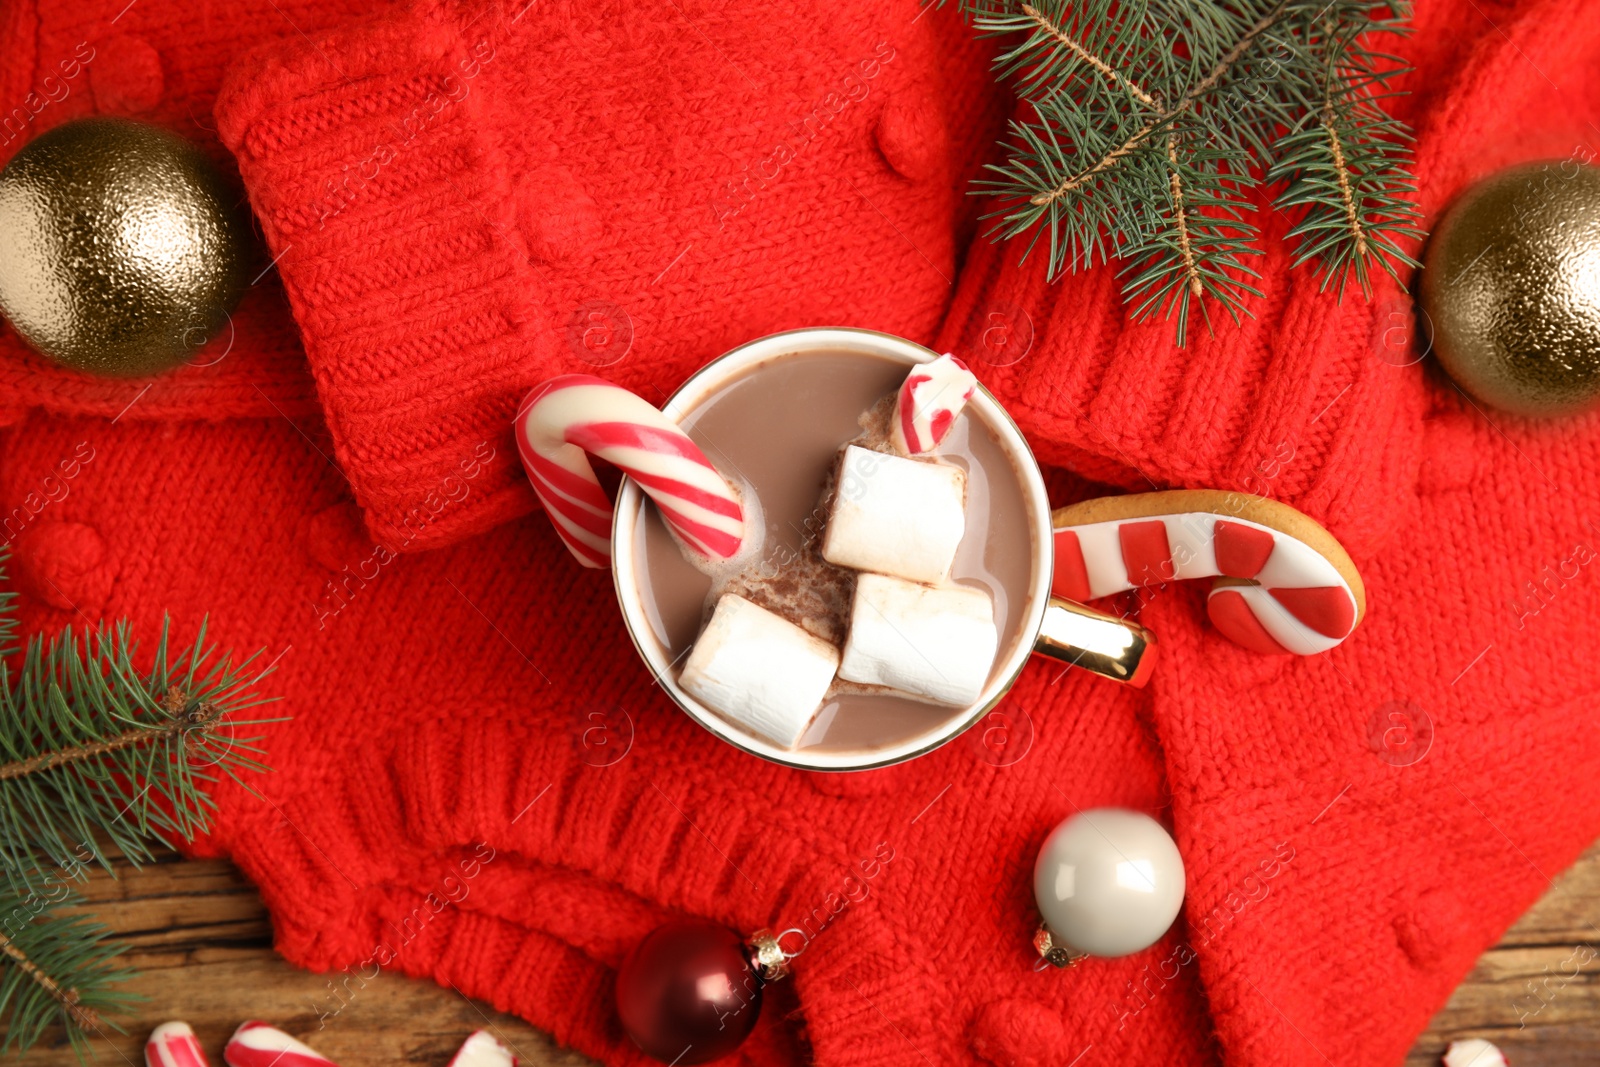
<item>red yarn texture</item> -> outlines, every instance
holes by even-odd
[[[239,176],[262,231],[261,277],[205,363],[147,382],[95,381],[55,368],[0,336],[0,501],[31,633],[127,614],[148,635],[167,611],[185,635],[209,612],[213,634],[235,650],[265,649],[291,722],[271,728],[261,799],[222,784],[216,832],[195,851],[230,855],[263,889],[283,955],[310,968],[424,975],[515,1012],[606,1063],[640,1062],[616,1025],[609,983],[631,943],[674,914],[814,933],[740,1059],[751,1064],[1379,1064],[1396,1062],[1474,960],[1600,830],[1600,747],[1593,728],[1600,416],[1533,423],[1479,410],[1408,348],[1415,326],[1401,288],[1335,301],[1309,270],[1289,270],[1284,217],[1264,207],[1263,298],[1251,318],[1176,349],[1169,323],[1129,324],[1110,269],[1047,284],[1038,266],[977,237],[968,179],[989,158],[1010,103],[956,12],[912,3],[646,4],[440,0],[378,11],[348,0],[12,2],[0,9],[0,99],[13,117],[0,156],[68,117],[129,113],[191,136]],[[656,398],[727,347],[774,330],[820,324],[870,326],[961,352],[1015,414],[1047,465],[1058,503],[1128,487],[1240,487],[1295,503],[1339,535],[1364,572],[1371,612],[1352,640],[1309,660],[1254,656],[1219,637],[1195,588],[1168,587],[1138,609],[1164,643],[1157,677],[1143,692],[1035,663],[1004,705],[1032,749],[1006,766],[966,738],[901,768],[837,777],[774,768],[723,746],[668,705],[623,637],[609,581],[570,560],[523,484],[507,422],[524,390],[554,372],[598,372]],[[1402,114],[1416,126],[1420,202],[1430,221],[1470,179],[1512,162],[1595,151],[1600,23],[1581,0],[1420,0]],[[1147,810],[1174,829],[1191,878],[1183,919],[1147,953],[1045,974],[1033,970],[1031,864],[1043,836],[1074,809],[1108,804]],[[1413,742],[1396,750],[1383,735],[1406,722]]]

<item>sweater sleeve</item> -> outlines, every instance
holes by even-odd
[[[337,30],[301,48],[268,49],[236,65],[217,105],[219,132],[237,159],[299,325],[337,456],[375,537],[397,550],[425,547],[484,528],[528,508],[503,447],[519,384],[556,361],[531,293],[533,272],[525,242],[516,231],[507,159],[488,131],[478,85],[485,64],[504,59],[487,33],[475,37],[434,8],[406,20],[388,20]]]
[[[863,325],[929,340],[944,312],[967,217],[961,190],[977,144],[993,137],[1002,112],[980,50],[957,20],[921,20],[910,1],[823,18],[744,11],[633,10],[624,21],[580,6],[420,2],[389,15],[310,38],[292,38],[245,58],[230,71],[215,108],[221,137],[234,154],[294,310],[340,466],[374,536],[396,551],[441,546],[532,510],[535,501],[518,466],[509,425],[522,394],[556,372],[599,373],[660,404],[689,372],[736,343],[777,330],[820,324]]]

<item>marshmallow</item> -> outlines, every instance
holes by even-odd
[[[976,702],[986,684],[996,655],[998,639],[991,598],[984,591],[964,586],[931,587],[877,574],[858,575],[851,620],[839,675],[850,682],[891,687],[930,702],[963,707]]]
[[[823,558],[832,564],[936,585],[946,580],[965,527],[965,472],[949,464],[908,459],[851,445],[844,449],[822,548]]]
[[[792,749],[815,717],[839,665],[839,653],[832,644],[738,595],[726,594],[719,599],[711,619],[698,638],[680,674],[679,684],[685,691],[735,725]]]

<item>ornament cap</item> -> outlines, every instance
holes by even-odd
[[[746,946],[752,968],[764,983],[781,980],[789,975],[789,958],[779,943],[781,935],[776,935],[769,929],[763,928],[752,933],[746,941]]]
[[[1048,964],[1059,969],[1070,968],[1086,958],[1087,954],[1073,950],[1065,945],[1056,942],[1047,925],[1041,922],[1033,938],[1034,947],[1042,959]]]

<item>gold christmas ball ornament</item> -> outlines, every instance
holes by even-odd
[[[1579,411],[1600,401],[1600,169],[1565,161],[1518,166],[1486,178],[1464,192],[1435,227],[1426,252],[1420,296],[1432,330],[1433,349],[1444,369],[1469,395],[1486,404],[1522,415],[1551,415]]]
[[[94,118],[71,121],[33,139],[0,172],[0,312],[30,345],[60,364],[101,375],[122,377],[152,374],[183,362],[223,329],[245,285],[249,243],[243,220],[232,206],[236,197],[210,161],[194,145],[162,129],[122,119]]]

